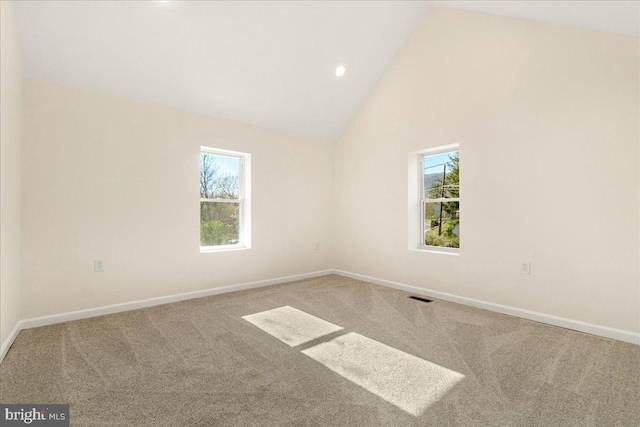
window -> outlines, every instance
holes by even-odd
[[[228,249],[250,248],[250,154],[201,147],[200,160],[200,247],[202,252]]]
[[[421,207],[420,221],[421,225],[421,246],[426,248],[437,247],[438,249],[447,248],[452,251],[457,251],[460,246],[460,203],[459,180],[460,167],[459,160],[459,149],[452,150],[450,146],[445,149],[433,150],[419,154],[420,165]]]

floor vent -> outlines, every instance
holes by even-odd
[[[410,299],[412,299],[428,303],[432,302],[432,300],[430,299],[423,298],[415,296],[409,296]]]

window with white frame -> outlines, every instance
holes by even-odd
[[[200,245],[201,251],[241,248],[250,248],[250,215],[249,206],[250,186],[249,178],[250,154],[201,147],[200,158]]]
[[[450,146],[442,150],[435,149],[419,154],[420,158],[421,215],[420,217],[422,246],[426,248],[435,247],[442,249],[447,248],[451,251],[457,251],[460,246],[460,192],[459,177],[460,171],[459,150],[456,146],[453,150]]]

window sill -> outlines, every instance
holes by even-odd
[[[411,251],[431,253],[445,255],[460,256],[459,248],[448,248],[432,246],[422,246],[417,248],[410,248],[409,250]]]
[[[220,246],[204,247],[200,247],[200,253],[213,253],[218,252],[237,251],[246,250],[251,248],[243,245],[228,245],[226,246]]]

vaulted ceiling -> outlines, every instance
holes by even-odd
[[[26,73],[35,77],[183,109],[329,141],[339,134],[424,14],[435,5],[630,34],[639,34],[638,2],[521,2],[517,1],[433,2],[336,2],[217,2],[173,0],[169,1],[18,1],[16,9],[23,64]],[[334,72],[338,64],[346,65],[346,73],[339,79]]]

